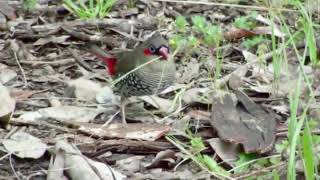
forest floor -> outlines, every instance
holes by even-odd
[[[319,0],[302,2],[294,0],[281,1],[271,4],[253,0],[247,1],[217,1],[133,0],[120,0],[110,5],[111,9],[104,17],[86,18],[95,14],[94,7],[77,5],[84,12],[76,11],[66,1],[36,0],[1,0],[0,8],[0,179],[230,179],[281,179],[310,179],[319,178],[318,172],[320,153],[320,8]],[[168,39],[171,50],[171,59],[176,63],[176,79],[174,84],[159,94],[152,96],[131,97],[126,108],[127,124],[121,124],[120,97],[114,91],[115,80],[108,73],[103,62],[86,50],[85,46],[91,42],[111,52],[133,49],[153,34],[158,32]]]

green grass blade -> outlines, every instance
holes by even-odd
[[[312,137],[309,126],[308,122],[306,120],[305,130],[304,128],[302,139],[302,147],[304,166],[305,176],[307,180],[311,180],[315,179],[315,162],[313,148]]]
[[[218,172],[219,174],[223,174],[225,176],[230,176],[231,174],[220,166],[219,166],[217,162],[207,155],[203,155],[203,160],[204,162],[210,170],[214,172]]]
[[[290,147],[290,151],[288,168],[287,177],[288,180],[295,180],[296,173],[295,168],[295,167],[296,147],[299,139],[299,135],[303,124],[303,119],[302,117],[298,123],[297,120],[297,109],[299,101],[300,93],[300,89],[302,78],[301,74],[299,74],[299,78],[298,81],[294,95],[291,96],[290,101],[290,109],[291,115],[290,120],[288,126],[289,139]]]

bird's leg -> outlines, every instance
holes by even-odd
[[[126,99],[122,96],[121,97],[121,105],[120,109],[122,118],[122,123],[124,124],[128,123],[126,121],[125,108],[127,104],[127,103]]]

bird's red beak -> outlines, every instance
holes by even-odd
[[[158,51],[158,52],[162,59],[167,60],[168,60],[169,56],[169,49],[166,47],[161,47]]]

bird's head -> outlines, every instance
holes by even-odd
[[[156,33],[148,39],[143,43],[141,45],[142,48],[145,56],[156,56],[160,57],[160,60],[168,60],[170,51],[169,46],[167,40],[162,37],[159,33]]]

